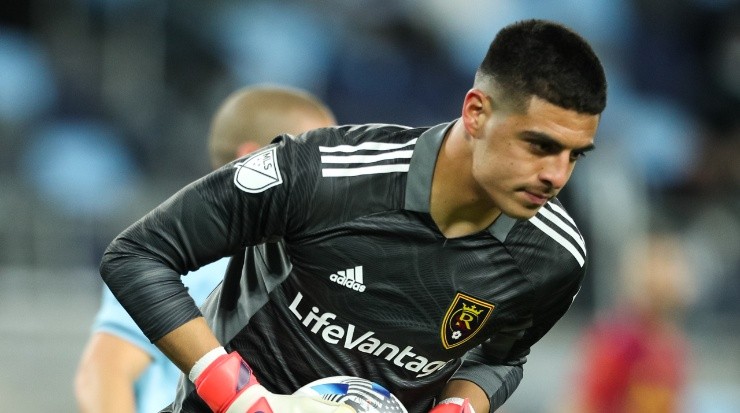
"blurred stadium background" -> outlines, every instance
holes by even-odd
[[[464,0],[306,0],[284,1],[4,0],[0,9],[0,367],[0,411],[75,412],[71,380],[101,294],[97,266],[101,253],[113,236],[180,187],[209,171],[204,142],[209,120],[222,98],[242,85],[272,81],[307,88],[329,103],[341,123],[381,122],[428,126],[457,117],[461,100],[494,32],[514,20],[533,17],[557,19],[587,36],[604,60],[610,84],[609,101],[597,139],[597,151],[581,162],[562,200],[577,217],[587,237],[592,263],[588,278],[570,313],[533,350],[522,385],[505,407],[507,413],[549,412],[568,391],[568,377],[578,356],[573,345],[585,323],[613,302],[616,259],[630,237],[655,224],[677,230],[690,242],[696,280],[696,300],[682,322],[694,346],[686,412],[740,412],[740,132],[740,2],[732,0]]]

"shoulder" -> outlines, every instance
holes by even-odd
[[[357,125],[343,125],[312,130],[291,139],[291,143],[295,143],[299,146],[305,148],[317,148],[323,152],[334,152],[343,153],[361,150],[376,150],[389,148],[396,144],[405,144],[417,137],[426,129],[412,128],[407,126],[390,124],[359,124]]]
[[[291,198],[301,202],[294,206],[303,210],[308,220],[317,227],[332,225],[369,214],[402,208],[406,180],[417,139],[425,130],[396,125],[378,124],[361,125],[348,125],[314,130],[283,143],[286,147],[285,155],[287,163],[291,165]]]
[[[576,224],[576,223],[557,199],[553,199],[541,208],[535,216],[531,218],[528,222],[538,230],[534,233],[544,240],[544,245],[549,249],[556,251],[560,251],[566,260],[574,259],[580,267],[585,266],[587,255],[585,241]]]
[[[536,215],[528,220],[519,221],[512,229],[506,240],[509,249],[527,273],[543,276],[547,274],[552,281],[562,281],[562,277],[582,277],[587,263],[587,254],[585,241],[576,223],[557,199],[553,199],[541,208]]]
[[[291,169],[304,170],[331,168],[334,164],[372,164],[377,162],[405,156],[404,150],[413,151],[417,139],[427,128],[413,128],[401,125],[383,124],[364,124],[360,125],[346,125],[314,129],[294,137],[284,135],[275,140],[272,145],[249,156],[255,157],[276,150],[280,161],[291,165]],[[371,155],[380,155],[375,157]]]

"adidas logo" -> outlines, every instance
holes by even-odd
[[[363,266],[356,266],[356,267],[341,271],[330,275],[329,280],[338,284],[359,292],[365,292],[366,287],[363,283]]]

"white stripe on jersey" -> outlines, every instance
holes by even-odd
[[[415,144],[418,138],[415,138],[408,142],[404,143],[367,142],[364,142],[356,146],[348,145],[342,145],[330,147],[326,146],[319,146],[319,151],[325,153],[341,152],[348,153],[364,150],[394,150]]]
[[[539,211],[544,217],[555,224],[574,239],[585,253],[586,250],[585,243],[583,239],[579,233],[575,231],[572,227],[568,225],[559,218],[556,215],[545,208],[541,208]]]
[[[548,202],[552,209],[559,214],[568,220],[571,224],[576,225],[574,220],[570,217],[566,211],[558,205],[554,203],[550,202]]]
[[[395,164],[391,165],[380,165],[343,169],[327,168],[322,170],[322,177],[332,177],[353,176],[375,174],[397,172],[408,172],[410,165],[408,164]]]
[[[569,251],[576,259],[581,267],[583,267],[585,260],[583,256],[579,250],[570,242],[561,235],[535,216],[529,219],[529,221]]]
[[[371,163],[391,159],[401,159],[405,158],[410,159],[413,153],[413,150],[403,150],[399,151],[389,152],[372,155],[329,155],[321,156],[321,162],[324,163],[342,164],[349,163]]]
[[[410,163],[385,164],[369,166],[354,166],[391,160],[410,160],[413,154],[413,150],[397,150],[417,143],[417,137],[405,143],[369,142],[364,142],[358,145],[341,145],[332,147],[318,146],[321,153],[352,153],[364,150],[386,151],[382,153],[353,155],[321,155],[322,167],[331,164],[341,164],[348,165],[348,168],[322,168],[322,177],[344,177],[399,172],[408,172]]]

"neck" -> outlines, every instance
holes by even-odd
[[[432,218],[441,232],[448,238],[460,237],[478,232],[490,226],[500,214],[500,210],[491,204],[490,200],[479,188],[472,176],[472,152],[462,122],[457,122],[450,130],[443,142],[438,155],[433,178],[430,211]]]

